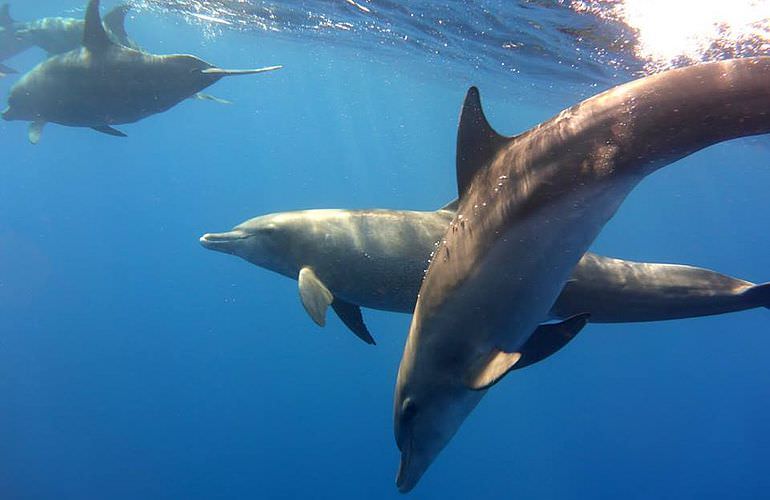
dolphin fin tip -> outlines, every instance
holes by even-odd
[[[770,310],[770,282],[755,285],[746,290],[743,294],[744,298],[759,307],[764,307]]]

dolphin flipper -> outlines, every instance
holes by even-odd
[[[770,309],[770,282],[758,285],[754,285],[742,293],[742,297],[752,304],[756,307],[764,307]]]
[[[92,129],[105,134],[118,137],[126,137],[128,135],[116,129],[106,125],[103,126],[91,127]]]
[[[43,129],[47,122],[38,121],[34,121],[30,123],[28,131],[28,139],[31,144],[38,144],[42,135]]]
[[[557,323],[540,325],[521,348],[522,358],[512,369],[519,369],[524,368],[540,361],[556,353],[574,338],[582,329],[588,321],[590,314],[584,313],[570,317],[561,322]]]
[[[298,281],[300,296],[303,306],[314,322],[320,326],[325,326],[325,319],[327,307],[334,301],[333,295],[321,281],[310,267],[304,267],[299,271]]]
[[[515,369],[523,368],[547,358],[558,351],[577,335],[587,323],[590,314],[582,313],[571,317],[559,323],[540,325],[518,352],[509,353],[496,349],[473,365],[466,377],[466,385],[473,390],[486,390],[501,380],[506,374]]]
[[[364,323],[360,307],[356,305],[335,298],[332,303],[332,307],[342,321],[355,335],[368,344],[372,345],[377,344]]]
[[[205,100],[215,102],[219,104],[226,104],[228,105],[233,103],[228,100],[216,97],[210,94],[199,92],[192,96],[191,99],[201,100]]]

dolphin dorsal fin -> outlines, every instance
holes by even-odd
[[[94,52],[102,52],[113,45],[103,26],[99,11],[99,0],[90,0],[88,4],[85,19],[85,24],[83,40],[83,46]]]
[[[498,151],[509,139],[493,130],[486,118],[482,109],[479,92],[476,87],[471,87],[467,92],[460,118],[457,137],[456,170],[459,197],[463,197],[475,175],[479,170],[488,166]]]
[[[112,9],[104,15],[103,22],[106,27],[113,35],[118,42],[124,46],[129,47],[133,45],[129,39],[125,27],[125,19],[127,14],[130,10],[131,6],[127,4],[121,4]]]
[[[10,14],[10,8],[9,4],[5,3],[0,6],[0,27],[9,28],[13,27],[14,21]]]

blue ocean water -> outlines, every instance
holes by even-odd
[[[586,96],[633,77],[642,65],[631,59],[610,63],[611,43],[597,49],[588,62],[575,56],[569,32],[589,30],[593,40],[615,40],[620,28],[574,15],[546,2],[482,2],[480,10],[461,2],[418,2],[423,13],[448,11],[445,19],[510,27],[520,15],[543,27],[531,53],[510,59],[518,71],[497,68],[500,54],[474,30],[432,32],[388,16],[392,33],[422,33],[425,43],[406,47],[383,42],[374,29],[343,29],[327,33],[278,14],[291,11],[301,20],[360,15],[346,2],[277,2],[276,26],[232,25],[243,13],[229,11],[228,25],[189,17],[189,2],[142,2],[129,21],[129,33],[153,52],[191,52],[223,67],[285,66],[275,73],[223,80],[208,90],[234,104],[191,101],[122,129],[130,136],[122,140],[88,130],[49,125],[39,145],[28,145],[24,123],[0,121],[0,428],[0,499],[397,498],[394,482],[399,456],[392,432],[392,391],[410,317],[365,309],[377,347],[362,344],[331,314],[324,330],[311,323],[299,301],[296,283],[230,256],[204,250],[197,241],[204,232],[223,231],[255,215],[304,208],[437,208],[455,196],[454,143],[458,111],[468,85],[479,85],[490,121],[503,133],[521,132]],[[493,389],[410,495],[415,498],[761,498],[770,488],[767,455],[770,444],[770,365],[767,361],[769,311],[760,309],[715,317],[644,324],[591,325],[559,355],[510,377]],[[627,259],[694,264],[758,282],[770,280],[767,188],[770,184],[768,139],[745,139],[708,148],[651,176],[631,195],[594,245],[595,252]],[[82,2],[44,0],[11,5],[19,20],[63,13],[82,15]],[[33,50],[6,62],[19,69],[30,69],[44,54]],[[446,58],[430,44],[465,32]],[[16,77],[0,80],[4,95]]]

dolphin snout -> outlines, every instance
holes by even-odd
[[[428,464],[424,462],[423,457],[415,455],[411,439],[402,451],[398,472],[396,480],[396,485],[400,493],[409,493],[417,484],[426,470]]]
[[[250,236],[239,230],[232,230],[232,231],[221,233],[208,233],[203,235],[199,240],[202,246],[208,249],[229,253],[233,253],[235,244],[241,240],[248,238]]]

